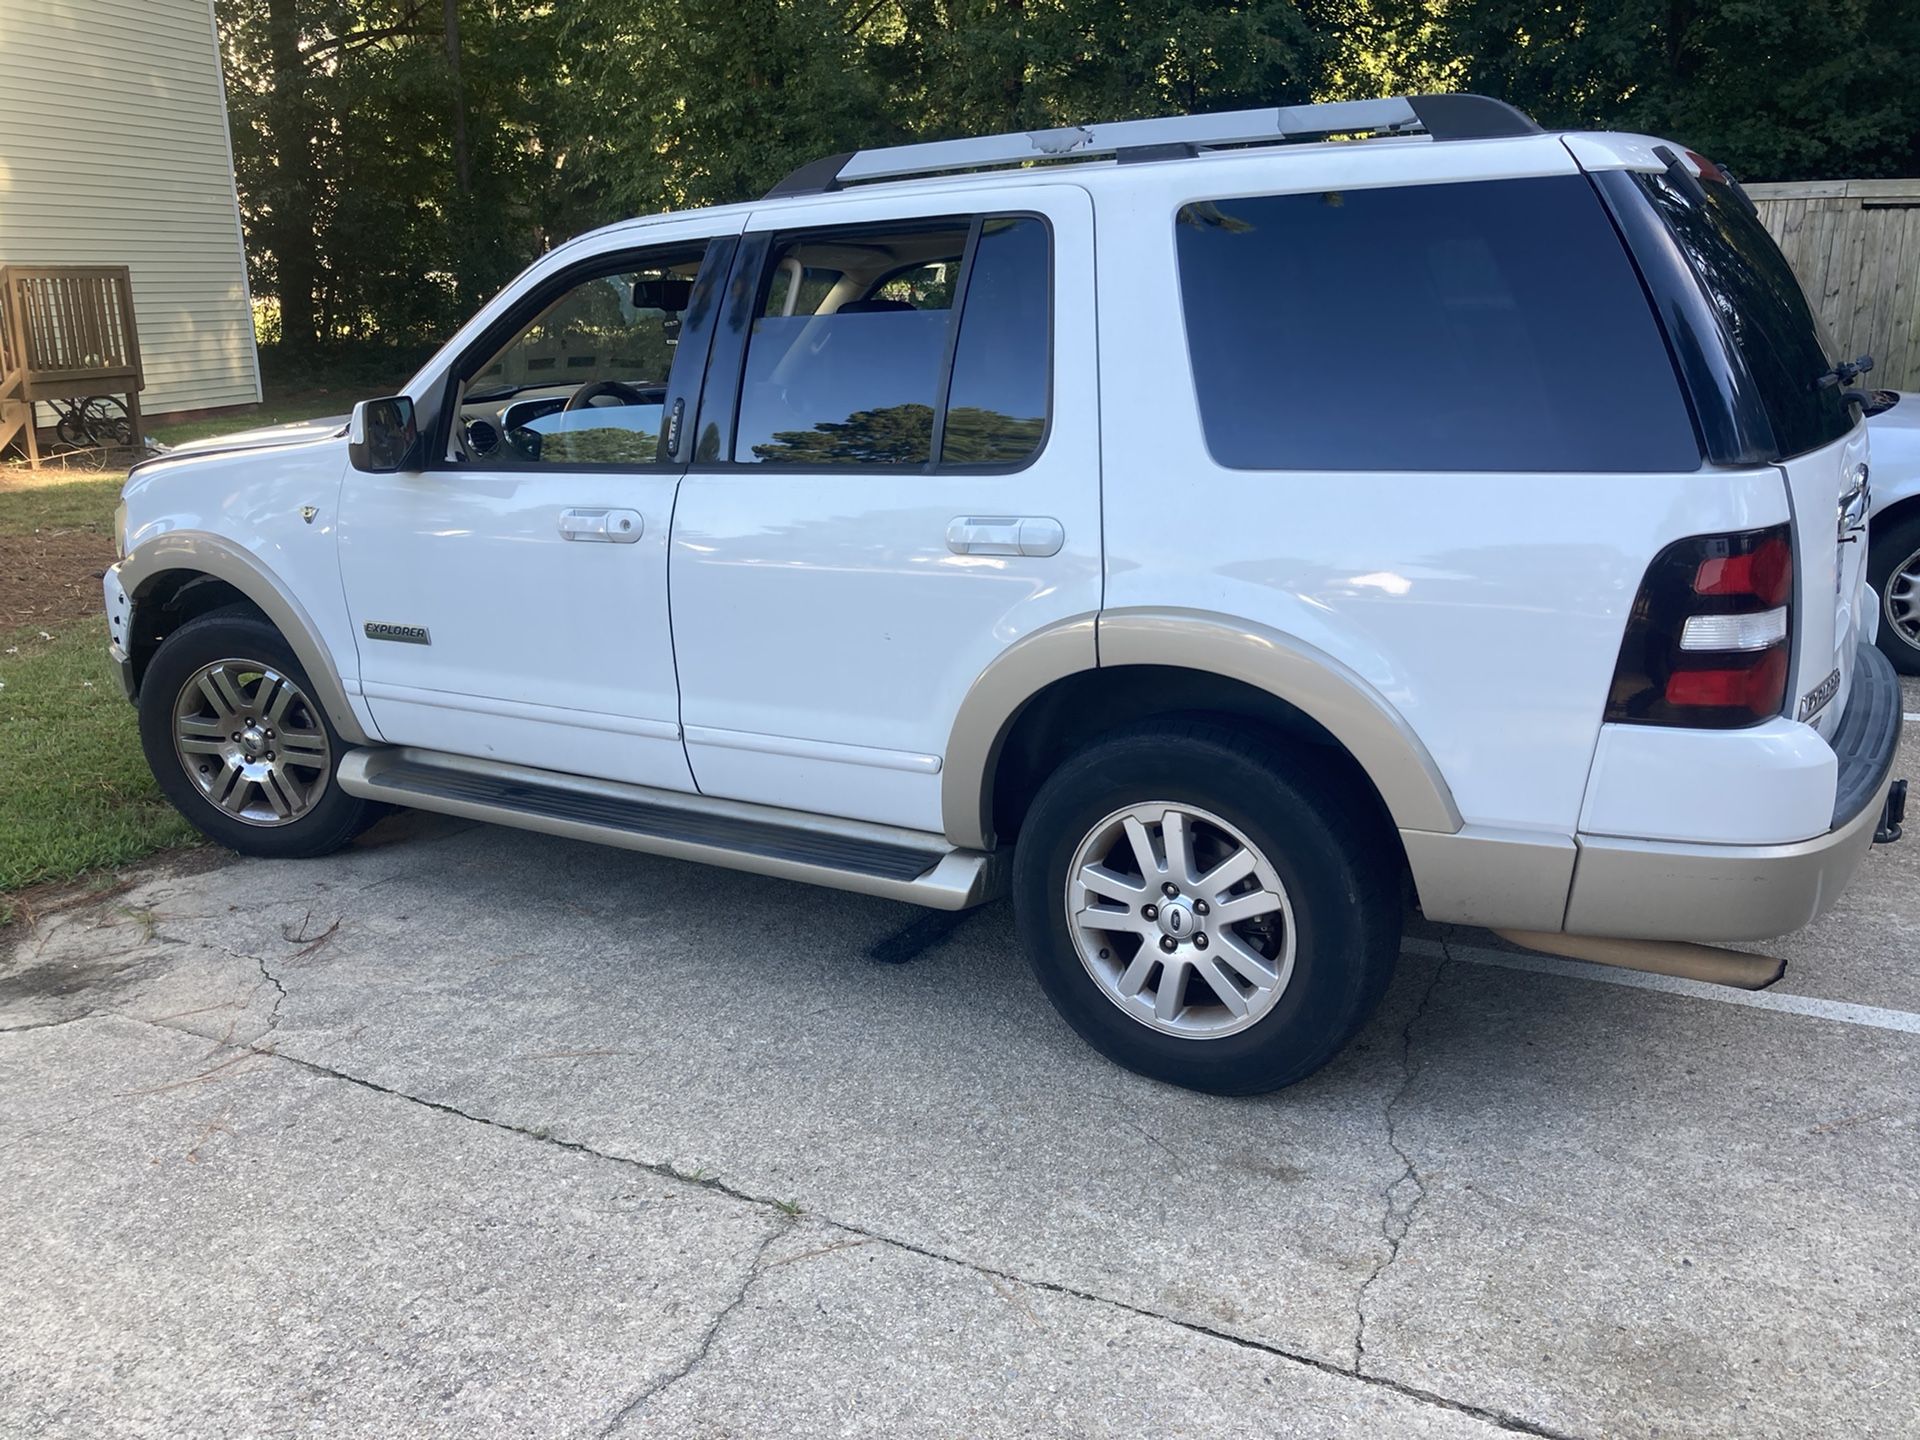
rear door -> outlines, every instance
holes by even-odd
[[[1847,699],[1862,619],[1867,519],[1867,433],[1864,421],[1841,396],[1846,387],[1837,352],[1779,248],[1727,178],[1710,163],[1692,156],[1700,176],[1693,186],[1669,171],[1636,176],[1690,263],[1732,344],[1738,349],[1766,420],[1792,505],[1798,579],[1789,713],[1831,738]]]
[[[708,372],[692,469],[679,487],[671,563],[672,615],[687,755],[702,793],[929,830],[943,829],[940,782],[950,730],[966,690],[1002,651],[1044,626],[1097,613],[1102,588],[1091,200],[1079,186],[1032,184],[782,206],[750,218]]]

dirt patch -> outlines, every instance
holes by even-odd
[[[101,614],[103,605],[99,578],[114,561],[112,538],[89,530],[49,530],[26,535],[0,535],[0,636],[17,630]]]

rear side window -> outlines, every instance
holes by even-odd
[[[1669,174],[1640,174],[1634,176],[1683,252],[1728,337],[1744,361],[1772,428],[1781,459],[1821,447],[1849,432],[1853,419],[1837,384],[1820,384],[1833,364],[1833,348],[1779,246],[1724,181],[1702,178],[1697,195],[1679,186]]]
[[[955,353],[940,458],[948,465],[1014,464],[1037,450],[1045,425],[1048,390],[1050,324],[1048,234],[1042,221],[1024,217],[997,217],[984,221],[969,273],[964,309]]]
[[[1637,276],[1600,203],[1583,177],[1569,176],[1255,197],[1189,205],[1177,217],[1177,247],[1189,349],[1207,446],[1218,464],[1241,469],[1436,471],[1670,471],[1698,469],[1702,454],[1680,384]]]

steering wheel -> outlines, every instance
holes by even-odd
[[[603,380],[586,384],[577,389],[564,405],[562,413],[575,412],[591,404],[598,396],[609,395],[618,398],[624,405],[639,406],[647,403],[646,399],[636,387],[617,380]]]

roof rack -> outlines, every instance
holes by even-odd
[[[827,156],[794,170],[766,193],[767,199],[826,193],[855,183],[1050,160],[1112,157],[1120,161],[1169,158],[1210,148],[1308,142],[1346,134],[1425,135],[1437,141],[1507,137],[1541,133],[1530,117],[1505,102],[1470,93],[1394,97],[1116,122],[913,144]]]

